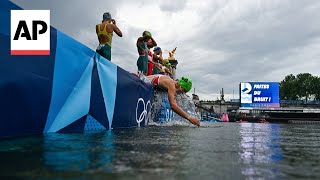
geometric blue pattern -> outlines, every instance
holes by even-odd
[[[84,129],[84,131],[93,131],[102,130],[106,130],[106,128],[102,125],[90,115],[88,115],[86,121]]]
[[[139,117],[141,112],[145,110],[142,106],[137,107],[137,102],[141,97],[145,101],[151,101],[152,94],[153,89],[151,85],[145,83],[135,76],[102,57],[93,50],[68,36],[51,26],[50,35],[50,55],[46,56],[11,56],[10,51],[10,19],[10,10],[22,9],[9,1],[0,0],[0,42],[1,46],[0,51],[0,113],[2,116],[0,130],[0,138],[37,134],[52,132],[84,131],[108,129],[126,127],[133,127],[138,125],[136,117]]]
[[[101,87],[106,110],[109,122],[109,129],[111,129],[112,125],[116,97],[117,81],[117,66],[98,54],[96,54],[96,56],[98,72],[100,79]]]
[[[87,114],[88,114],[90,106],[91,81],[92,72],[93,66],[93,61],[90,61],[88,65],[81,78],[75,86],[73,90],[63,106],[61,108],[56,117],[53,119],[51,124],[50,125],[48,120],[44,132],[56,132],[79,119]]]
[[[49,131],[49,129],[52,125],[63,108],[68,100],[73,102],[68,103],[77,103],[69,99],[73,92],[73,96],[78,94],[79,86],[84,86],[86,91],[81,93],[86,93],[86,97],[90,96],[90,91],[91,75],[93,63],[94,53],[91,49],[78,42],[66,35],[58,31],[57,34],[57,43],[56,58],[54,70],[54,77],[53,82],[52,95],[48,117],[44,132],[50,132],[54,132],[52,129]],[[81,97],[78,97],[78,103],[88,108],[89,106],[88,99],[81,100]],[[77,115],[77,117],[81,116],[86,115],[82,113]],[[77,63],[76,63],[72,60],[77,60]],[[83,77],[82,81],[79,80]],[[74,119],[69,120],[73,121]]]

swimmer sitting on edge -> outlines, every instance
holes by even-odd
[[[195,125],[200,126],[200,121],[196,118],[192,117],[182,109],[179,107],[174,97],[177,92],[177,94],[184,93],[185,93],[191,90],[192,86],[192,80],[186,77],[182,77],[179,81],[175,81],[169,77],[168,77],[164,75],[150,75],[152,76],[147,76],[145,77],[152,81],[151,82],[153,86],[158,87],[164,90],[167,90],[168,94],[168,97],[172,110],[178,114],[182,117],[186,119],[190,122]]]

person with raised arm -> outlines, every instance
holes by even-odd
[[[149,52],[148,45],[151,46],[157,46],[157,44],[152,37],[152,35],[149,31],[145,31],[142,33],[142,37],[139,37],[136,44],[139,56],[138,61],[137,59],[138,72],[143,73],[141,74],[147,75],[148,71],[148,54]]]
[[[96,50],[96,52],[108,60],[111,61],[111,51],[113,32],[114,32],[120,37],[122,37],[122,33],[120,29],[117,27],[116,22],[113,18],[112,20],[111,14],[108,12],[107,12],[103,14],[103,18],[102,23],[96,25],[96,33],[98,37],[99,45]]]

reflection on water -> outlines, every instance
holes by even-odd
[[[0,178],[43,179],[140,179],[193,179],[197,178],[212,179],[313,179],[320,179],[320,126],[314,125],[272,124],[230,123],[204,123],[204,128],[197,128],[193,126],[161,126],[138,128],[118,129],[88,134],[65,134],[55,133],[42,136],[2,140],[0,142]]]
[[[76,171],[83,171],[89,169],[95,169],[99,167],[103,166],[112,162],[112,157],[114,152],[113,139],[113,135],[110,130],[105,133],[93,134],[87,134],[81,138],[79,138],[79,134],[56,134],[52,133],[45,136],[43,146],[43,157],[45,165],[52,167],[53,170],[62,171],[73,169],[71,170]],[[112,172],[109,166],[104,168],[105,172]]]
[[[261,177],[268,177],[268,179],[294,178],[313,179],[320,179],[320,126],[314,125],[268,124],[270,125],[262,124],[241,123],[240,126],[240,134],[241,138],[240,143],[240,153],[242,168],[242,174],[253,179]]]
[[[242,166],[242,172],[245,176],[253,178],[263,177],[267,177],[271,179],[277,178],[278,174],[277,168],[276,164],[284,157],[280,148],[280,130],[280,124],[273,124],[266,126],[265,124],[251,123],[240,123],[240,154]],[[273,166],[276,168],[264,168],[268,166]]]

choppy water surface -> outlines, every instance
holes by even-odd
[[[0,179],[12,178],[21,179],[144,179],[259,179],[320,179],[320,125],[284,124],[262,124],[240,123],[207,123],[201,128],[190,126],[173,125],[169,126],[152,126],[140,128],[119,129],[97,133],[85,134],[63,134],[55,133],[42,136],[12,139],[0,141]]]

